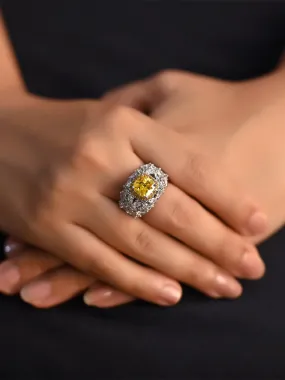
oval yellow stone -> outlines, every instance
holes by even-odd
[[[157,188],[157,183],[155,179],[149,175],[145,174],[141,175],[133,182],[132,187],[133,192],[138,198],[145,199],[149,199],[153,197]]]

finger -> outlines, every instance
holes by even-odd
[[[131,302],[135,300],[135,298],[125,293],[119,291],[109,286],[105,285],[101,283],[98,283],[91,287],[84,295],[84,302],[89,306],[94,306],[102,308],[108,308],[122,305]]]
[[[23,288],[20,293],[21,298],[26,302],[38,308],[49,308],[62,303],[72,298],[83,291],[84,291],[94,282],[94,278],[83,273],[68,266],[64,266],[39,276],[41,277],[32,281]]]
[[[117,88],[105,94],[103,98],[104,102],[108,102],[111,106],[121,105],[133,108],[138,110],[147,114],[151,113],[153,109],[157,106],[161,99],[158,96],[154,90],[153,86],[149,85],[150,81],[142,80]]]
[[[151,162],[160,167],[169,175],[172,182],[187,193],[197,199],[204,205],[216,214],[233,228],[240,232],[248,235],[252,235],[262,233],[267,227],[267,218],[259,209],[257,205],[244,194],[234,181],[230,180],[229,175],[223,168],[221,162],[215,162],[199,152],[195,152],[195,147],[191,147],[179,134],[152,121],[144,115],[139,115],[135,112],[136,128],[132,129],[133,136],[132,141],[134,152],[145,162]]]
[[[226,297],[235,298],[241,294],[241,285],[231,276],[224,270],[179,242],[146,224],[143,220],[136,220],[130,217],[119,209],[118,205],[109,199],[102,197],[96,205],[96,212],[99,218],[94,218],[91,213],[86,213],[83,221],[82,219],[79,224],[88,229],[96,232],[98,237],[117,250],[134,259],[145,264],[170,277],[192,286],[206,294],[212,297]],[[127,293],[133,295],[128,289],[123,289]]]
[[[153,211],[144,218],[149,224],[162,231],[168,233],[184,242],[200,253],[205,255],[237,277],[258,278],[264,274],[264,264],[260,258],[255,248],[248,244],[219,220],[209,213],[196,201],[188,197],[176,187],[170,186],[167,191]],[[152,104],[157,107],[159,99],[164,99],[166,92],[170,100],[171,89],[173,90],[173,82],[178,83],[182,79],[179,73],[170,73],[168,74],[160,74],[148,80],[140,81],[120,88],[107,94],[105,99],[115,104],[123,104],[127,106],[133,106],[141,109]],[[179,89],[184,84],[179,83]],[[140,103],[144,107],[138,107]],[[205,231],[207,232],[205,239]]]
[[[64,302],[71,298],[76,294],[86,289],[81,287],[82,282],[81,281],[82,273],[81,273],[75,269],[70,268],[70,272],[68,276],[65,268],[58,268],[54,271],[50,272],[48,276],[45,276],[46,271],[37,274],[37,281],[33,281],[33,287],[29,286],[25,288],[28,282],[22,281],[18,285],[18,290],[22,287],[25,287],[23,293],[25,297],[26,302],[33,304],[34,297],[30,289],[34,289],[36,293],[40,294],[41,285],[41,281],[45,280],[49,281],[51,289],[50,296],[46,299],[43,297],[39,297],[43,307],[52,307]],[[100,307],[111,307],[120,305],[134,300],[134,298],[102,283],[99,282],[88,290],[84,298],[87,305]],[[17,240],[10,237],[6,241],[5,245],[9,258],[14,257],[17,255],[25,254],[24,249],[27,249],[27,245]],[[72,282],[73,288],[66,288],[69,284],[72,276],[74,277]],[[62,283],[61,287],[52,285],[54,282]],[[20,265],[19,272],[23,269]],[[75,287],[76,283],[78,286],[77,290]],[[55,269],[50,267],[47,270]],[[39,260],[38,255],[35,260]],[[94,282],[94,278],[90,283]]]
[[[188,196],[181,190],[170,184],[164,194],[151,211],[143,217],[148,224],[165,233],[173,236],[220,266],[236,277],[242,278],[255,279],[259,278],[264,274],[265,266],[258,253],[257,249],[244,238],[233,231],[205,209],[194,199]]]
[[[195,251],[207,257],[236,277],[254,279],[258,279],[264,274],[265,268],[264,264],[260,257],[256,248],[242,237],[233,231],[219,219],[210,213],[198,202],[170,183],[165,193],[157,203],[152,211],[143,218],[155,228],[173,236],[186,244]],[[113,199],[118,200],[119,191],[109,186],[112,190],[107,195]],[[92,200],[92,193],[89,199],[90,203],[97,204],[96,199]],[[93,221],[92,214],[84,213],[83,219],[89,214]],[[90,221],[93,226],[94,222]]]
[[[147,114],[151,114],[163,103],[169,101],[171,97],[179,92],[183,93],[183,89],[189,89],[189,86],[185,86],[185,73],[177,70],[166,70],[145,79],[137,81],[131,83],[114,89],[106,93],[102,99],[112,105],[121,105],[134,108]],[[192,80],[198,77],[187,74],[187,81],[191,76]]]
[[[126,257],[113,248],[97,238],[91,233],[84,229],[77,226],[70,225],[61,230],[60,238],[57,242],[57,248],[61,253],[65,247],[64,253],[66,260],[76,267],[81,269],[84,273],[89,273],[112,287],[132,296],[141,299],[163,306],[168,306],[176,304],[180,299],[182,295],[182,289],[178,282],[168,277],[149,268],[142,266]],[[80,251],[81,255],[76,254]]]
[[[30,281],[36,277],[43,274],[48,271],[56,268],[62,265],[62,261],[59,259],[43,251],[29,247],[28,247],[22,252],[18,251],[17,255],[11,257],[0,264],[0,292],[7,294],[13,294],[18,293],[20,289]]]

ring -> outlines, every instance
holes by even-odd
[[[136,218],[141,217],[150,211],[164,192],[168,184],[168,175],[161,170],[163,169],[156,167],[154,164],[150,163],[141,166],[129,177],[120,194],[119,207],[124,210],[127,214]]]

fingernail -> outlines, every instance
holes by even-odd
[[[84,294],[83,299],[86,305],[91,306],[95,306],[104,308],[116,306],[132,301],[134,298],[122,292],[116,290],[112,288],[105,286],[101,286],[94,290],[92,290]]]
[[[253,235],[260,234],[265,232],[267,228],[267,216],[263,213],[258,211],[258,212],[253,213],[249,219],[248,222],[247,228],[249,233]]]
[[[217,293],[221,295],[222,296],[230,298],[235,298],[240,296],[242,292],[242,287],[237,281],[232,278],[225,275],[220,274],[216,277],[217,287]]]
[[[19,283],[20,279],[20,274],[19,270],[17,266],[9,262],[5,262],[0,265],[0,290],[4,292],[11,292],[15,286]]]
[[[264,275],[265,269],[265,265],[259,255],[254,252],[252,252],[248,249],[244,254],[242,259],[242,263],[245,274],[245,275],[251,279],[258,279]]]
[[[31,284],[28,285],[23,288],[20,293],[22,299],[27,302],[33,302],[43,300],[49,297],[51,293],[51,286],[49,282],[43,281],[39,282]]]
[[[95,305],[103,299],[111,298],[113,294],[113,290],[111,288],[107,288],[103,287],[105,288],[99,288],[95,290],[93,290],[87,293],[85,293],[83,298],[85,303],[90,306]]]
[[[17,251],[21,251],[19,250],[23,249],[24,245],[20,243],[10,239],[9,239],[5,242],[4,247],[4,251],[6,256],[8,257]]]
[[[175,304],[181,299],[182,293],[181,289],[172,285],[166,285],[162,290],[161,294],[161,298],[158,301],[159,304],[163,306],[170,306]]]

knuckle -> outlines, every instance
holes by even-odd
[[[168,224],[168,228],[171,230],[178,231],[182,231],[191,227],[192,221],[192,216],[187,208],[181,202],[177,201],[176,200],[173,204],[169,205],[169,214],[167,219],[166,217],[166,223]]]
[[[144,229],[141,229],[135,236],[134,241],[134,245],[135,251],[141,254],[144,254],[145,252],[150,253],[153,251],[154,244],[153,240],[150,236],[149,232]]]
[[[105,116],[105,118],[102,124],[106,132],[112,133],[113,134],[118,132],[116,131],[122,131],[122,129],[129,125],[130,122],[132,118],[133,114],[134,111],[130,108],[126,106],[120,105],[115,105]]]
[[[195,188],[199,188],[204,187],[207,183],[207,176],[208,170],[207,165],[204,158],[199,154],[188,153],[187,155],[186,153],[185,161],[181,168],[181,174],[183,179],[184,176],[185,182],[191,186],[195,186]]]
[[[84,176],[90,174],[95,175],[102,172],[107,173],[110,171],[110,166],[107,151],[102,145],[93,140],[94,139],[89,138],[82,142],[72,163],[75,177],[83,179]]]
[[[129,282],[126,290],[128,293],[129,294],[143,299],[143,298],[147,297],[148,291],[147,283],[144,278],[142,278],[138,277],[133,279]]]
[[[80,164],[86,161],[91,161],[95,156],[94,152],[96,152],[96,148],[94,140],[90,138],[86,137],[83,141],[81,141],[79,146],[74,157],[73,164],[73,168],[77,168],[76,164]]]

